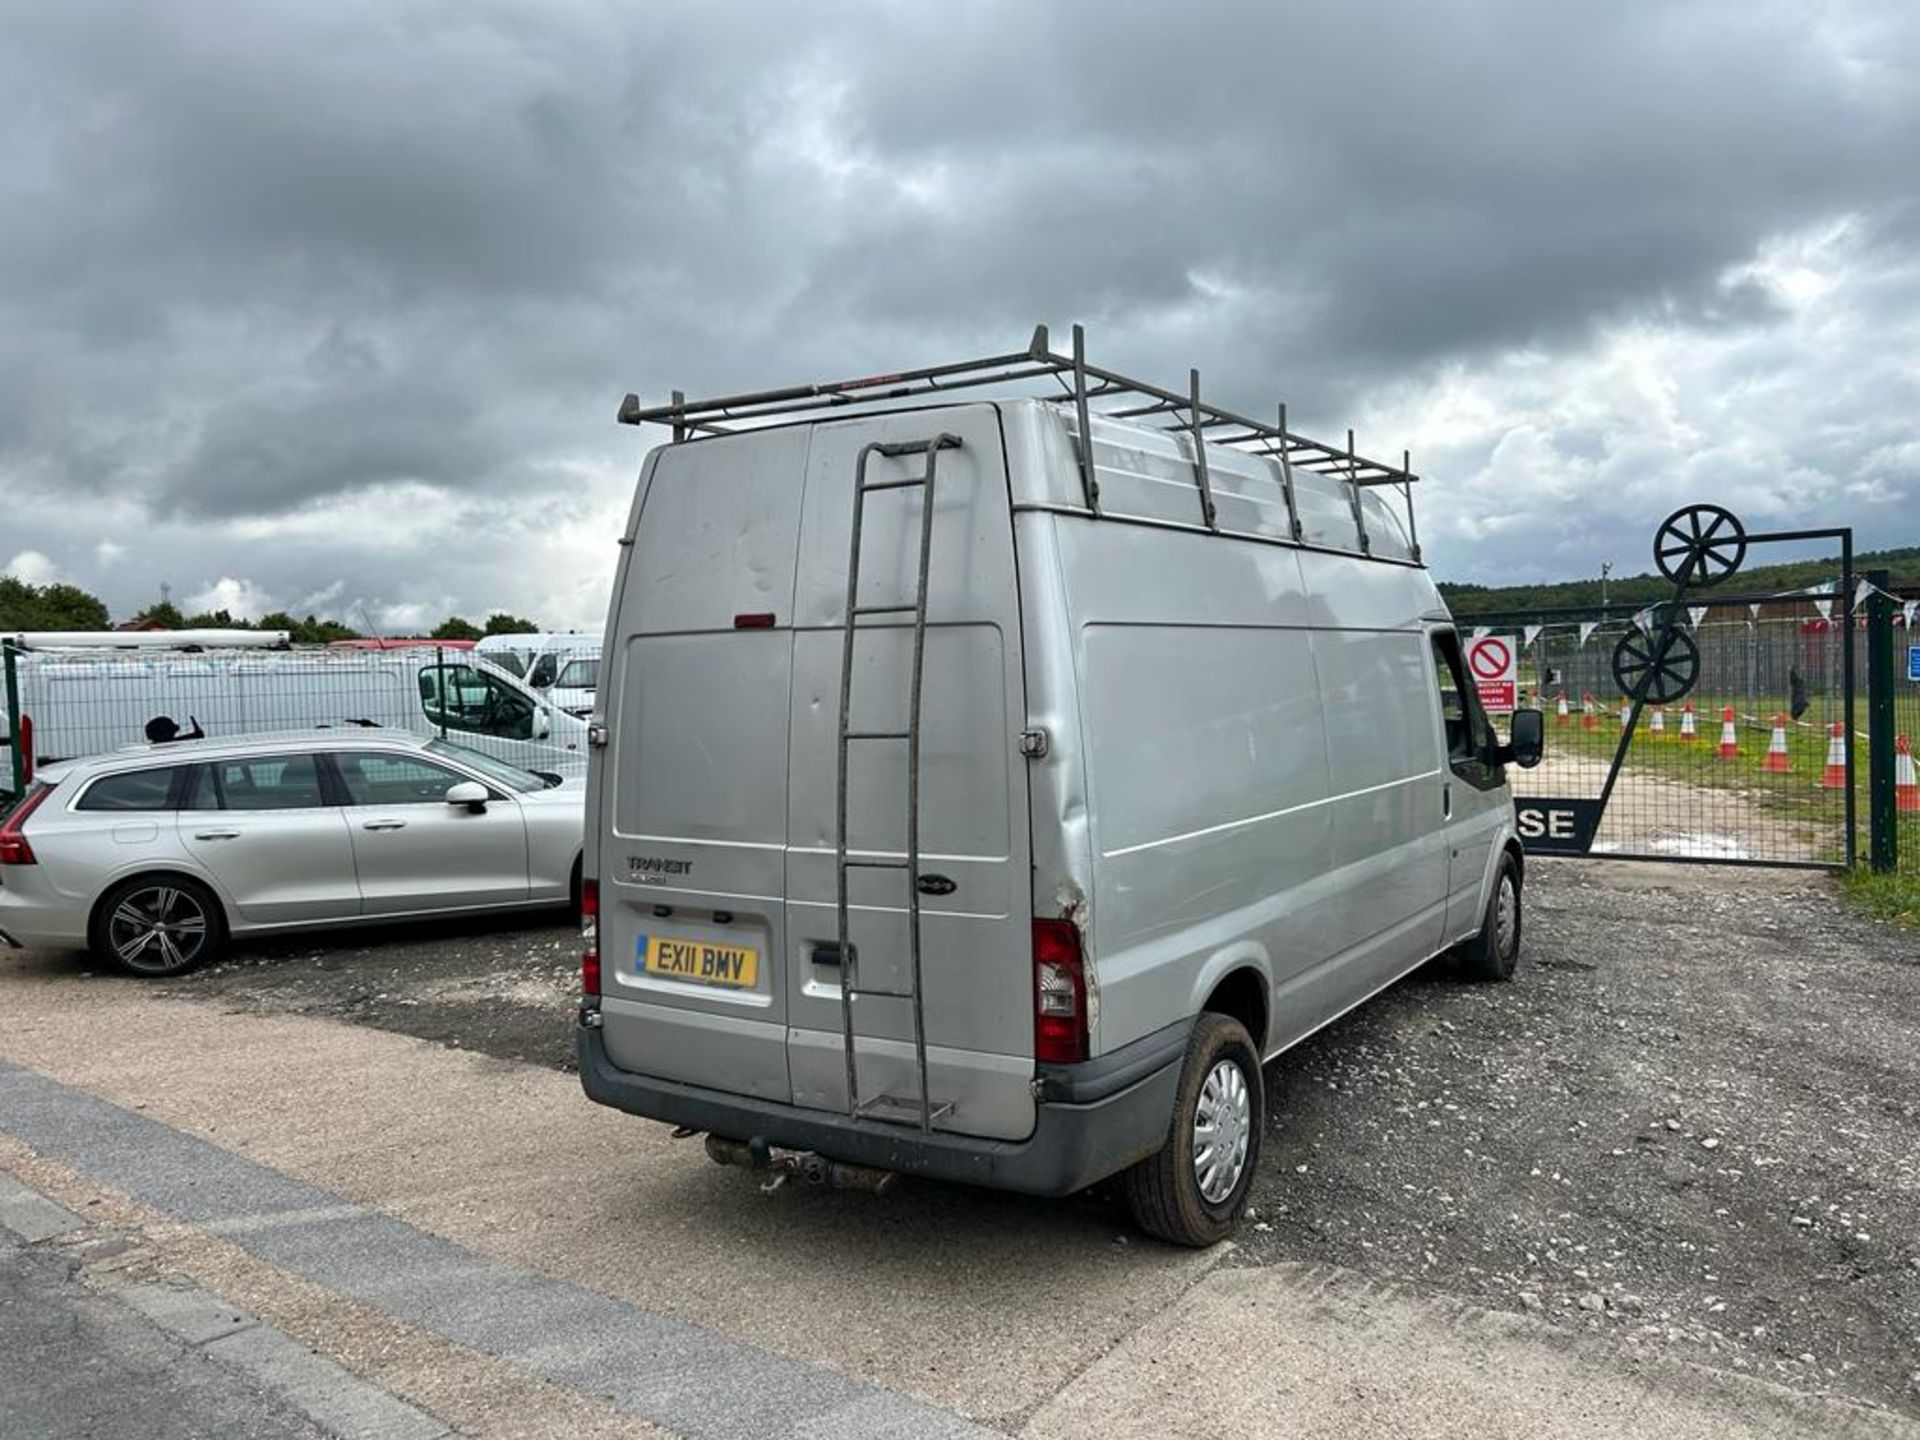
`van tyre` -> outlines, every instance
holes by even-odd
[[[1512,979],[1517,965],[1522,933],[1521,883],[1518,869],[1510,853],[1503,852],[1480,933],[1462,946],[1459,955],[1460,974],[1469,981],[1504,982]]]
[[[89,945],[95,955],[139,977],[156,979],[178,975],[218,958],[226,944],[226,927],[219,902],[204,885],[183,877],[164,875],[133,878],[110,889],[96,907],[89,928]]]
[[[1189,1039],[1178,1084],[1170,1137],[1161,1151],[1124,1173],[1121,1186],[1134,1221],[1146,1232],[1176,1244],[1204,1248],[1225,1239],[1234,1231],[1247,1205],[1260,1150],[1264,1119],[1264,1093],[1259,1055],[1245,1026],[1230,1016],[1209,1012],[1200,1015]]]

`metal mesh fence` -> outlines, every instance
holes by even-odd
[[[13,792],[18,772],[137,745],[319,728],[383,729],[460,743],[526,769],[564,776],[584,774],[587,721],[592,702],[598,647],[582,648],[547,667],[547,688],[537,689],[469,649],[431,646],[178,650],[81,648],[12,650],[4,657],[12,677],[5,727],[10,753],[0,768],[0,792]],[[562,672],[583,683],[559,688]]]
[[[1920,748],[1920,626],[1912,622],[1917,618],[1904,611],[1896,617],[1893,635],[1894,669],[1891,711],[1895,736],[1894,775],[1894,808],[1897,836],[1897,869],[1905,874],[1920,875],[1920,774],[1916,774],[1915,750]]]
[[[1698,683],[1677,705],[1646,705],[1630,739],[1592,845],[1593,853],[1756,863],[1842,865],[1849,861],[1850,788],[1858,787],[1862,818],[1867,775],[1864,636],[1854,635],[1854,724],[1848,725],[1848,630],[1843,608],[1833,601],[1797,598],[1763,601],[1689,601],[1683,623],[1699,654]],[[1624,735],[1630,704],[1612,669],[1616,645],[1650,618],[1597,614],[1592,617],[1503,617],[1496,629],[1522,640],[1522,688],[1547,714],[1546,755],[1538,769],[1519,773],[1515,788],[1522,796],[1599,800]]]

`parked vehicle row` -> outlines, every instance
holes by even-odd
[[[380,649],[262,650],[224,649],[193,653],[152,649],[132,654],[101,650],[33,649],[17,656],[21,711],[31,719],[34,750],[41,765],[113,751],[140,740],[195,733],[217,738],[320,726],[370,729],[453,739],[520,768],[571,778],[585,775],[586,722],[472,651],[444,651],[418,646]]]
[[[453,913],[578,905],[584,791],[580,782],[539,777],[460,744],[411,736],[324,730],[135,747],[43,769],[18,806],[0,822],[0,944],[55,949],[84,947],[140,976],[171,976],[218,957],[232,936]]]

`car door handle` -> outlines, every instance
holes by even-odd
[[[400,820],[377,820],[363,823],[363,829],[370,831],[380,831],[399,830],[405,828],[407,822]]]
[[[194,838],[203,841],[224,840],[239,838],[240,832],[228,830],[195,831]]]

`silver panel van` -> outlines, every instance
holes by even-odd
[[[580,1074],[591,1099],[707,1134],[714,1158],[858,1183],[900,1172],[1058,1195],[1116,1176],[1139,1224],[1176,1243],[1209,1244],[1229,1234],[1245,1206],[1265,1118],[1261,1064],[1429,960],[1451,951],[1475,978],[1508,979],[1520,947],[1522,860],[1504,767],[1538,759],[1539,715],[1523,711],[1502,743],[1466,681],[1461,644],[1412,536],[1411,473],[1205,403],[1106,371],[1050,350],[1043,328],[1026,351],[928,370],[622,413],[674,426],[674,440],[647,455],[622,543],[590,736]],[[1055,395],[955,400],[949,392],[977,382],[1003,392],[1037,378]]]

